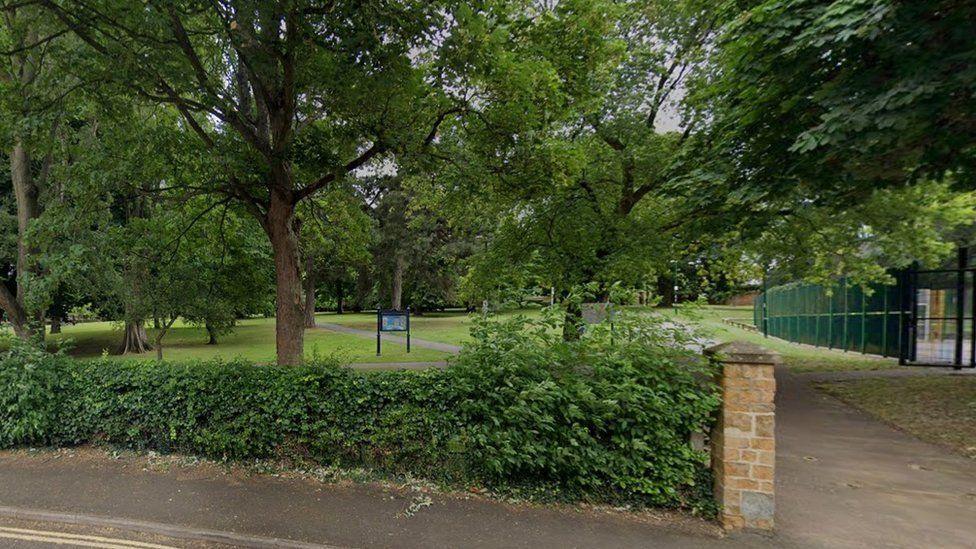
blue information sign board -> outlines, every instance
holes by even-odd
[[[403,312],[383,312],[381,315],[380,331],[388,331],[392,332],[407,331],[407,315]]]
[[[405,311],[393,310],[377,310],[377,356],[381,355],[381,343],[382,339],[381,332],[406,332],[406,349],[409,354],[410,350],[410,311],[409,307]]]

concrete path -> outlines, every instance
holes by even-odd
[[[794,375],[781,368],[777,370],[777,529],[782,543],[809,547],[976,547],[976,462],[898,431],[813,389],[810,383],[820,379],[845,377],[839,374]],[[846,378],[912,374],[907,373],[849,372]],[[938,375],[938,371],[919,372],[916,367],[914,375]]]
[[[332,323],[317,323],[316,327],[333,331],[370,338],[375,341],[376,335],[376,331],[365,330]],[[421,339],[411,336],[411,346],[415,346],[449,353],[456,354],[462,350],[460,346],[437,342]],[[388,333],[381,334],[382,341],[406,345],[406,338]]]
[[[415,489],[356,484],[325,484],[312,480],[234,473],[215,466],[147,466],[144,458],[108,459],[103,453],[83,449],[71,457],[63,452],[27,455],[23,452],[0,453],[0,527],[12,520],[30,520],[41,524],[31,529],[56,532],[69,527],[104,528],[166,538],[168,546],[223,546],[220,542],[239,547],[450,547],[523,548],[728,547],[778,547],[773,539],[747,534],[722,539],[712,525],[687,516],[676,521],[658,515],[511,505],[474,496],[426,494]]]

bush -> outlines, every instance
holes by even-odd
[[[689,445],[690,433],[707,430],[719,401],[708,363],[685,350],[691,337],[677,327],[642,318],[638,320],[618,319],[612,333],[607,325],[594,326],[577,342],[563,342],[558,321],[533,324],[520,319],[504,323],[482,323],[474,329],[475,342],[462,353],[453,368],[455,382],[464,388],[461,412],[469,453],[482,476],[502,484],[555,486],[568,493],[608,500],[633,499],[663,506],[682,502],[701,476],[708,457]]]
[[[446,434],[456,431],[457,417],[448,407],[452,398],[443,372],[410,373],[382,372],[365,376],[324,361],[300,367],[283,367],[219,361],[182,363],[130,362],[105,360],[80,361],[18,346],[0,357],[0,446],[31,445],[65,446],[89,442],[104,442],[131,448],[195,454],[217,459],[238,460],[257,458],[310,457],[322,463],[367,466],[386,470],[422,472],[433,463],[440,469],[442,461],[436,447]]]
[[[391,474],[409,473],[451,483],[480,483],[499,489],[544,489],[529,493],[548,493],[566,497],[673,505],[691,504],[706,458],[689,446],[690,433],[706,429],[718,401],[713,388],[705,382],[708,367],[680,349],[681,335],[663,325],[619,324],[613,338],[605,328],[594,329],[577,342],[561,342],[550,323],[478,322],[473,339],[449,369],[441,371],[360,373],[322,361],[295,368],[232,362],[154,363],[101,360],[80,361],[19,346],[0,356],[0,447],[27,445],[71,445],[92,442],[233,460],[264,458],[304,459],[330,465],[367,467]]]

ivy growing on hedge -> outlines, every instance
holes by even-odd
[[[155,363],[104,360],[82,361],[18,346],[0,357],[0,447],[101,443],[231,460],[262,458],[309,459],[324,464],[373,468],[388,473],[407,473],[455,483],[479,483],[498,488],[542,488],[568,496],[599,500],[624,500],[656,505],[695,505],[707,457],[690,447],[689,434],[707,429],[718,400],[707,367],[681,350],[680,334],[661,326],[618,326],[614,341],[598,328],[578,342],[562,342],[545,323],[527,325],[524,320],[479,323],[474,340],[447,370],[359,373],[324,360],[295,368],[232,362]]]

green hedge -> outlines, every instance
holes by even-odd
[[[685,354],[637,329],[611,343],[598,329],[578,343],[563,343],[546,331],[516,322],[479,324],[475,339],[448,369],[423,372],[381,372],[362,374],[323,361],[295,368],[235,362],[154,363],[103,360],[83,361],[18,347],[0,357],[0,447],[73,445],[92,442],[233,460],[261,458],[309,459],[324,464],[373,468],[386,473],[408,473],[456,483],[482,483],[493,488],[539,488],[541,492],[600,500],[625,500],[657,505],[692,505],[699,496],[707,457],[689,446],[689,433],[706,429],[718,402],[714,387],[701,381],[707,377],[707,366],[689,360]]]

